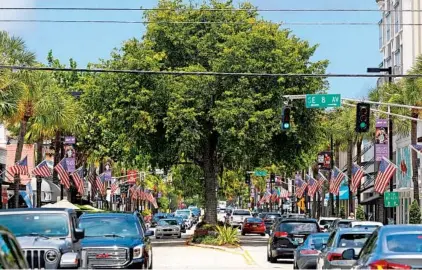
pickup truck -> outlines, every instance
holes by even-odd
[[[234,209],[230,218],[229,224],[233,227],[241,227],[245,218],[251,218],[253,217],[250,211],[245,209]]]

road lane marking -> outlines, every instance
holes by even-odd
[[[256,262],[255,261],[247,250],[244,250],[244,255],[250,263],[250,265],[256,265]]]

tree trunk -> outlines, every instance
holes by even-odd
[[[351,139],[348,140],[347,155],[347,172],[349,188],[349,213],[344,213],[348,216],[351,212],[354,212],[354,205],[353,194],[350,188],[352,185],[352,173],[353,153],[353,145],[354,147],[353,140]]]
[[[359,135],[356,145],[356,149],[357,163],[360,167],[361,164],[362,150],[362,139]],[[358,205],[360,205],[361,197],[361,183],[359,183],[357,191],[357,199]]]
[[[340,143],[336,142],[335,147],[335,165],[338,169],[339,165],[339,161],[340,147]],[[339,193],[336,197],[336,214],[339,218],[340,216],[340,201],[339,196],[340,198]]]
[[[412,153],[412,166],[413,174],[412,178],[413,186],[413,197],[420,206],[419,188],[418,177],[418,164],[417,160],[418,160],[417,154],[415,151],[411,151]],[[412,121],[411,124],[411,144],[415,145],[416,143],[417,145],[417,121]],[[418,112],[416,111],[412,111],[412,118],[418,118]]]
[[[37,163],[36,165],[40,164],[42,162],[43,156],[42,150],[43,148],[43,139],[41,136],[37,141]],[[42,178],[39,176],[36,177],[37,181],[37,187],[36,192],[37,204],[36,202],[37,207],[41,207],[41,194],[42,182]]]
[[[205,183],[205,198],[206,202],[205,204],[206,208],[205,215],[205,222],[209,224],[216,225],[217,223],[217,195],[216,191],[217,181],[217,170],[218,166],[217,161],[217,150],[218,134],[212,131],[211,132],[204,147],[203,162],[203,167]]]
[[[27,123],[29,119],[30,118],[24,117],[20,123],[20,126],[18,139],[17,146],[15,154],[15,164],[21,160],[24,143],[24,138],[26,133],[27,127]],[[19,208],[19,201],[20,193],[19,195],[20,180],[20,176],[21,175],[18,174],[14,175],[14,183],[15,187],[14,191],[15,203],[15,208]]]

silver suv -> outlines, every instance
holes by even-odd
[[[0,210],[0,223],[11,231],[16,237],[22,249],[28,263],[29,269],[64,269],[77,268],[81,265],[81,248],[80,241],[84,236],[84,230],[77,228],[77,216],[75,211],[71,209],[57,208],[24,208],[22,209],[14,209]]]

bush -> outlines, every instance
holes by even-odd
[[[238,233],[236,228],[232,228],[231,226],[217,226],[217,230],[218,234],[217,239],[219,245],[227,245],[225,244],[233,245],[237,245],[239,242]]]
[[[419,205],[416,200],[412,200],[414,201],[411,204],[409,214],[409,223],[412,224],[421,224],[421,211]]]
[[[144,217],[149,216],[153,213],[152,212],[150,209],[146,209],[142,211],[142,216]]]
[[[363,206],[359,205],[358,206],[356,210],[356,220],[365,221],[366,221],[365,211],[364,210]]]
[[[339,212],[339,217],[343,219],[347,218],[346,217],[345,213],[345,209],[344,206],[341,206]]]

